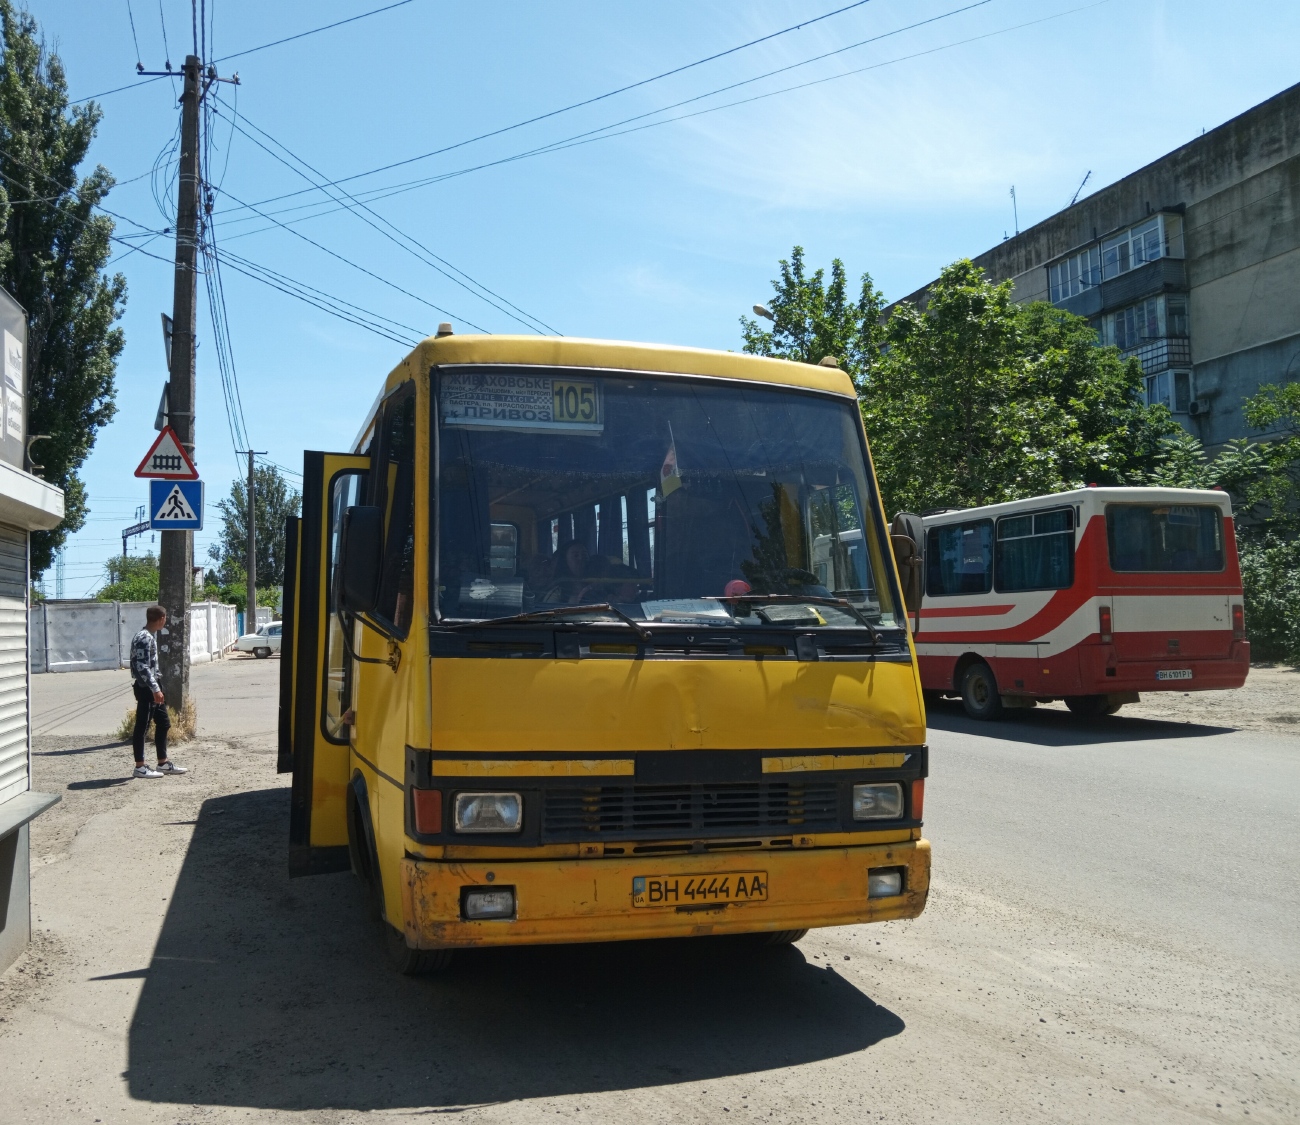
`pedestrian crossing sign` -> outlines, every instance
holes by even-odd
[[[150,481],[150,530],[201,530],[203,525],[203,482],[199,480],[167,480],[155,479]]]

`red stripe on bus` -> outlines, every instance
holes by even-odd
[[[924,608],[920,609],[920,616],[924,618],[994,616],[1003,615],[1013,610],[1015,605],[1003,605],[971,606],[956,607]]]

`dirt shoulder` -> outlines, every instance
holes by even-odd
[[[1240,689],[1190,692],[1155,692],[1142,694],[1140,703],[1125,706],[1121,714],[1127,717],[1157,719],[1165,721],[1291,734],[1300,733],[1300,669],[1283,665],[1258,665],[1252,667],[1244,686]]]

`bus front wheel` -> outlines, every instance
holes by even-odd
[[[1067,696],[1064,701],[1068,709],[1074,714],[1084,718],[1099,718],[1116,714],[1123,704],[1110,702],[1107,696],[1103,695]]]
[[[961,696],[963,705],[968,715],[976,720],[990,720],[998,718],[1002,711],[1001,698],[995,676],[991,668],[985,662],[978,662],[971,665],[966,671],[961,683]]]

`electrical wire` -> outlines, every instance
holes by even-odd
[[[162,0],[159,0],[159,12],[165,51],[166,69],[172,71],[170,60],[170,49],[167,34]]]
[[[842,47],[732,83],[593,129],[579,133],[505,157],[454,171],[389,186],[387,194],[370,197],[381,198],[441,182],[446,179],[569,147],[588,138],[601,139],[599,135],[744,86],[889,38],[926,25],[950,18],[991,2],[991,0],[975,0],[970,3],[929,18],[860,40]],[[386,165],[332,182],[329,186],[335,186],[456,149],[473,142],[519,126],[510,126],[430,153]],[[261,201],[260,205],[291,198],[305,192],[294,192]],[[332,206],[319,214],[328,214],[340,209]],[[550,114],[530,120],[540,120]]]
[[[544,330],[556,335],[562,333],[538,317],[529,313],[464,272],[347,192],[338,189],[345,199],[361,208],[365,215],[341,200],[336,201],[386,238],[468,292],[535,333]],[[276,153],[239,125],[237,118],[278,147],[304,168],[320,178],[324,175],[246,117],[232,110],[231,126],[281,163],[312,183],[311,177]],[[448,269],[461,276],[456,277]],[[226,116],[217,111],[218,116]]]
[[[138,41],[131,3],[131,0],[126,0],[131,31],[136,54],[137,54],[137,69],[143,69],[143,65],[141,61],[141,54]]]
[[[1110,0],[1097,1],[1036,19],[887,60],[715,106],[621,129],[617,127],[673,108],[665,107],[606,126],[504,157],[376,191],[368,197],[372,201],[529,158],[614,138],[756,102],[951,49],[1021,29],[1105,4]],[[333,213],[339,207],[330,207],[296,220],[272,220],[282,226]],[[261,227],[233,236],[246,237],[272,228]],[[279,212],[266,212],[268,219]],[[698,101],[707,94],[686,101]]]
[[[855,2],[693,61],[565,106],[466,139],[447,146],[333,181],[330,186],[334,186],[427,159],[573,111],[698,67],[804,28],[864,5],[872,0],[855,0]],[[272,197],[260,202],[267,203],[303,193],[298,191],[287,196]]]
[[[289,226],[260,211],[256,206],[242,201],[228,191],[223,191],[224,196],[260,214],[274,224],[332,257],[378,281],[390,288],[455,320],[459,320],[481,332],[488,333],[486,329],[466,317],[460,316],[417,295],[361,265],[332,250]]]
[[[215,64],[244,56],[341,26],[404,6],[414,0],[397,0],[397,2],[303,32],[236,52],[210,61]]]

